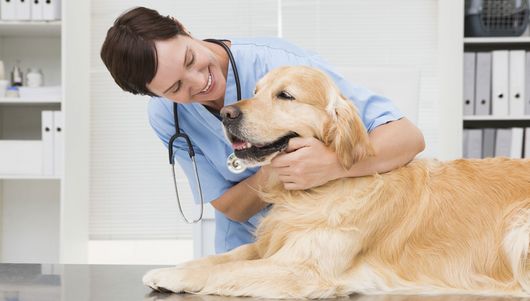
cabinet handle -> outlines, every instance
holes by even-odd
[[[57,127],[56,131],[57,129],[57,132],[61,132],[62,131],[61,127]]]
[[[45,127],[45,132],[49,132],[50,130],[50,128],[49,127]]]
[[[515,96],[515,98],[520,98],[520,94],[518,93],[516,93]]]
[[[503,98],[503,94],[502,93],[498,95],[499,98]]]

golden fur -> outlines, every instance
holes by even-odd
[[[174,268],[154,270],[144,276],[144,283],[155,289],[210,294],[272,298],[324,298],[348,295],[354,293],[377,294],[384,293],[407,294],[472,294],[526,296],[530,294],[530,272],[528,250],[530,239],[530,159],[493,158],[480,160],[457,160],[446,162],[431,160],[415,160],[403,167],[384,174],[335,180],[317,188],[301,191],[287,191],[273,176],[263,190],[263,198],[275,204],[258,228],[256,242],[242,246],[230,252],[193,261]],[[258,83],[255,98],[236,103],[244,117],[240,125],[241,132],[253,142],[271,142],[291,131],[303,137],[316,137],[334,150],[345,168],[373,153],[366,131],[353,105],[342,97],[333,82],[323,72],[307,67],[285,67],[271,71]],[[296,100],[287,100],[277,97],[281,91],[288,91]],[[268,157],[253,163],[268,162],[277,152]]]

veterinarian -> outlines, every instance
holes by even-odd
[[[222,107],[236,102],[236,87],[233,68],[229,62],[228,52],[218,44],[194,38],[176,19],[159,15],[155,10],[139,7],[127,12],[117,18],[113,26],[109,29],[101,50],[101,57],[117,84],[124,90],[136,94],[151,96],[148,108],[149,120],[155,132],[167,147],[171,136],[175,134],[173,103],[178,103],[179,128],[190,137],[194,148],[196,164],[201,183],[203,198],[215,208],[216,228],[215,243],[216,253],[224,252],[253,241],[252,231],[271,206],[258,197],[256,190],[270,172],[278,172],[286,189],[308,189],[341,177],[356,177],[386,172],[405,165],[424,149],[424,140],[420,131],[387,99],[363,88],[349,83],[319,56],[278,38],[228,38],[223,40],[233,55],[239,77],[243,99],[252,97],[256,82],[270,70],[283,65],[304,65],[316,67],[330,75],[346,97],[352,100],[358,109],[375,150],[375,155],[357,163],[348,171],[341,168],[335,154],[317,139],[291,138],[286,152],[276,157],[270,165],[260,168],[250,168],[239,174],[231,172],[227,167],[227,158],[233,151],[229,142],[225,139],[219,113]],[[188,177],[196,201],[200,200],[195,181],[195,173],[184,138],[174,141],[174,156]]]

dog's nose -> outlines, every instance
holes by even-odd
[[[223,122],[230,122],[235,121],[241,118],[242,113],[240,109],[236,106],[230,105],[231,106],[226,106],[221,109],[220,113],[223,120]]]

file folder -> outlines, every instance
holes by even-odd
[[[525,76],[525,107],[524,112],[525,110],[525,115],[530,115],[530,51],[526,51],[526,62],[525,67],[526,65]]]
[[[525,50],[511,50],[509,53],[509,112],[511,116],[520,116],[524,115],[525,107],[524,109],[525,101],[525,76],[526,54]]]
[[[522,158],[523,150],[523,139],[524,129],[522,128],[512,128],[511,146],[511,150],[510,157],[513,158],[518,159]]]
[[[31,1],[33,0],[12,0],[16,2],[15,3],[16,8],[15,9],[16,15],[16,19],[18,20],[22,20],[26,21],[31,19]]]
[[[61,19],[61,4],[60,0],[43,0],[43,19],[46,20],[56,20]]]
[[[3,20],[16,20],[16,1],[19,1],[17,0],[0,0],[0,18]]]
[[[487,128],[483,129],[483,138],[482,153],[483,151],[482,157],[485,158],[490,158],[495,156],[495,139],[496,129],[494,128]]]
[[[496,50],[492,52],[492,115],[498,117],[509,116],[509,54],[508,50]]]
[[[525,129],[525,133],[524,134],[525,138],[524,147],[524,157],[530,159],[530,127],[529,127]]]
[[[463,152],[464,150],[463,157],[466,158],[482,158],[482,129],[464,129],[464,145]]]
[[[54,111],[42,111],[41,115],[42,117],[42,164],[43,166],[42,171],[43,175],[51,176],[54,175]]]
[[[465,52],[464,55],[464,77],[463,75],[464,84],[463,115],[474,115],[475,97],[475,70],[476,52]]]
[[[478,52],[476,55],[475,96],[475,109],[474,111],[475,115],[491,115],[491,62],[492,58],[491,52]]]
[[[54,111],[53,117],[54,119],[54,129],[55,127],[54,136],[54,171],[56,176],[62,176],[64,172],[64,117],[62,111]]]
[[[32,0],[31,3],[31,19],[34,20],[43,20],[43,2],[46,0]]]
[[[512,129],[510,128],[501,128],[497,129],[496,137],[495,156],[498,157],[509,157],[511,156],[512,136]]]

